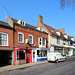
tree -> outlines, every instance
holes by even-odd
[[[63,10],[66,6],[68,8],[69,7],[73,9],[75,9],[75,0],[60,0],[60,6]]]

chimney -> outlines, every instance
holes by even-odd
[[[40,14],[38,17],[38,22],[44,23],[43,22],[43,18]]]

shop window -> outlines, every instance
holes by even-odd
[[[18,42],[20,43],[24,43],[24,34],[19,32],[18,35]]]
[[[9,34],[5,33],[0,32],[0,46],[8,46],[8,35]]]
[[[19,53],[17,49],[16,54],[16,59],[19,60],[25,60],[25,50],[19,50]]]
[[[29,44],[33,44],[33,36],[31,35],[29,35]]]
[[[37,56],[39,57],[43,57],[47,56],[47,50],[37,50]]]
[[[16,60],[18,60],[18,49],[16,52]]]

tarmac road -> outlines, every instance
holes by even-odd
[[[36,64],[38,65],[31,66],[20,68],[14,70],[2,72],[0,72],[0,75],[75,75],[75,57],[69,57],[71,58],[66,58],[68,59],[64,62],[55,63],[49,62],[51,63],[46,62],[41,64]]]

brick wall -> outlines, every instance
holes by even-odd
[[[21,27],[17,25],[15,25],[14,40],[14,45],[20,46],[33,47],[34,47],[35,44],[35,47],[38,47],[38,36],[40,36],[46,38],[47,38],[47,48],[48,46],[48,35],[44,33],[37,31],[25,28]],[[18,32],[20,32],[24,34],[24,39],[24,43],[18,43]],[[33,35],[33,44],[32,45],[26,44],[26,41],[25,40],[28,39],[28,35]]]
[[[3,32],[8,34],[8,46],[0,46],[0,49],[13,49],[13,30],[12,29],[4,28],[0,27],[0,32]]]

